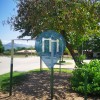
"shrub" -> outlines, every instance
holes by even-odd
[[[78,67],[81,67],[83,63],[84,62],[82,61],[86,59],[86,55],[77,55],[76,58]]]
[[[70,53],[68,49],[69,48],[65,48],[64,53],[66,55],[70,55]]]
[[[73,71],[73,76],[71,80],[72,88],[74,90],[80,93],[83,93],[87,92],[89,94],[96,95],[100,95],[100,60],[93,60],[88,64],[84,63],[81,67],[82,68],[76,69]],[[85,87],[86,77],[87,79],[87,91],[85,91]]]

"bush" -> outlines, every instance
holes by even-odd
[[[78,67],[81,67],[83,63],[83,59],[84,61],[86,59],[86,55],[77,55],[76,58],[77,59],[77,63]]]
[[[10,51],[5,51],[3,54],[8,56],[12,54],[11,53]]]
[[[80,93],[84,93],[87,92],[88,94],[95,95],[100,95],[100,60],[93,60],[88,64],[84,63],[81,67],[80,69],[75,69],[73,72],[73,76],[71,80],[72,88],[74,90]],[[85,91],[85,87],[86,77],[87,79],[87,91]]]
[[[64,55],[70,55],[70,53],[68,49],[69,48],[65,48],[64,53]]]

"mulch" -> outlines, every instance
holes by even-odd
[[[50,97],[50,73],[48,72],[42,72],[40,73],[31,73],[26,75],[25,77],[25,81],[24,81],[18,86],[13,87],[13,92],[12,96],[9,97],[9,93],[4,93],[0,92],[0,100],[51,100]],[[52,100],[84,100],[84,97],[83,96],[78,94],[71,90],[71,85],[69,80],[71,76],[72,75],[64,73],[58,74],[60,73],[54,73],[54,99]],[[93,98],[88,98],[88,100],[93,100]],[[99,98],[95,100],[100,100]]]

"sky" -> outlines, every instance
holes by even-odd
[[[0,0],[0,40],[1,40],[3,44],[7,44],[7,43],[11,42],[12,39],[16,39],[21,33],[17,31],[15,31],[12,29],[11,28],[9,24],[3,25],[3,21],[5,21],[9,18],[14,15],[18,15],[17,14],[16,2],[15,1],[17,0]],[[33,46],[34,42],[35,41],[26,42],[28,41],[15,41],[16,43],[23,44],[32,44]],[[25,39],[29,38],[31,37],[25,37]]]

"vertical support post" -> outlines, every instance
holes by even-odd
[[[13,61],[14,49],[14,40],[12,40],[12,44],[11,53],[11,59],[10,72],[10,87],[9,96],[13,95],[12,94],[12,84],[13,72]]]
[[[61,58],[60,56],[60,60],[59,64],[60,62],[59,67],[59,74],[61,74]]]
[[[42,57],[41,59],[42,55],[40,58],[40,73],[42,70]]]
[[[62,56],[60,57],[60,61],[59,70],[59,74],[61,74],[61,63],[63,60],[63,43],[62,45],[62,52],[61,50]]]
[[[53,45],[51,41],[51,82],[50,80],[51,84],[50,82],[51,88],[51,100],[53,100],[53,88],[54,76],[54,75],[53,62]]]
[[[54,70],[52,66],[51,71],[51,100],[53,100],[53,86],[54,74]]]
[[[85,95],[84,100],[87,100],[87,70],[85,68],[85,80],[84,89]]]

